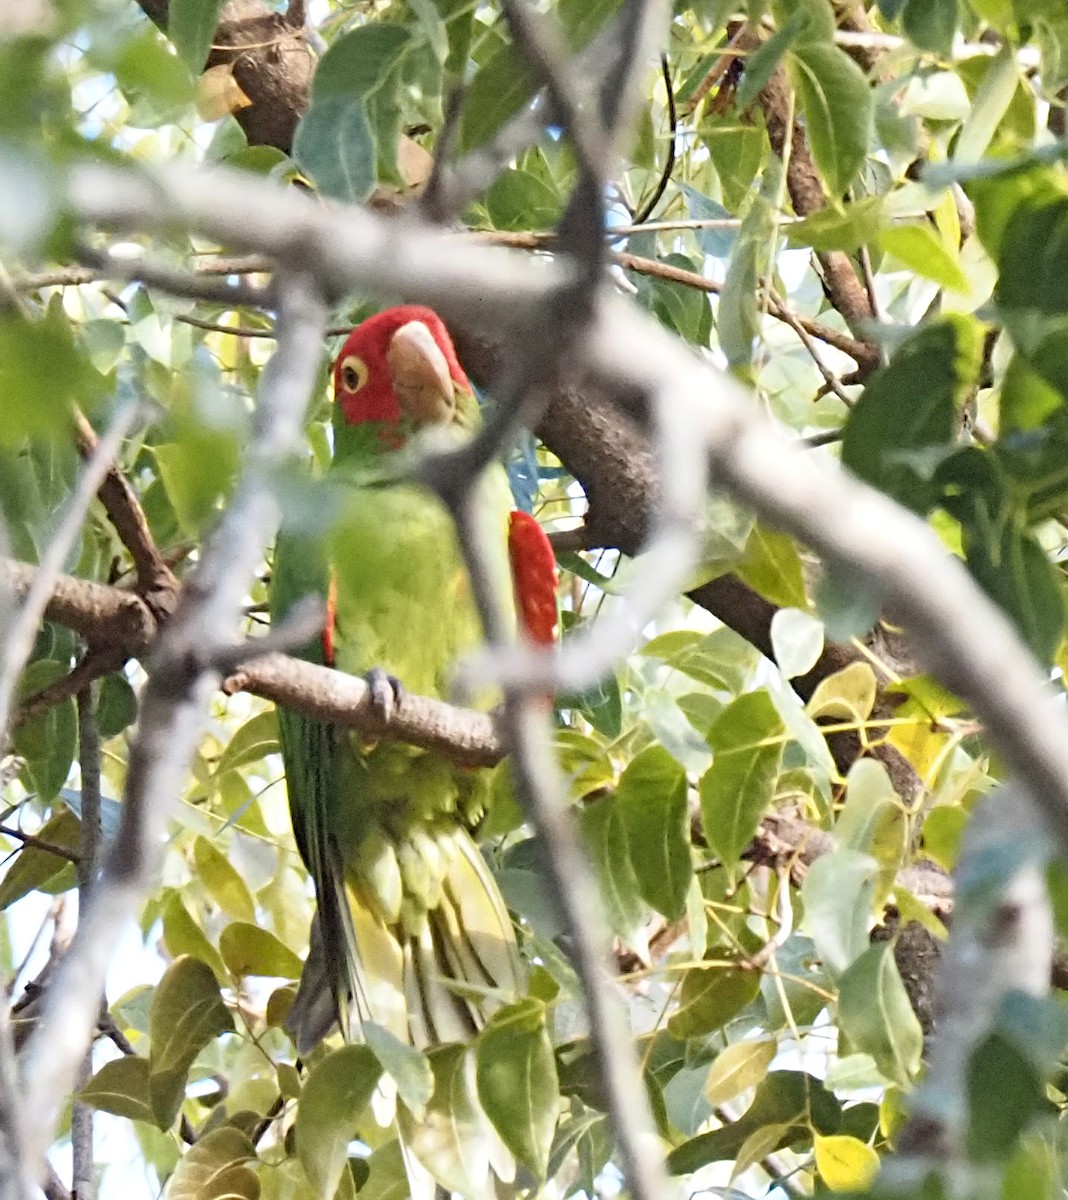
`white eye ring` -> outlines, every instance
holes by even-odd
[[[339,374],[343,388],[350,393],[356,392],[364,386],[368,377],[368,370],[363,360],[354,355],[349,355],[342,362]]]

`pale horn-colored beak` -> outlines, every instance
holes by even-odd
[[[455,388],[445,356],[427,326],[419,321],[411,321],[397,329],[391,339],[386,356],[395,393],[402,411],[418,428],[433,424],[448,424],[452,420],[456,406]]]

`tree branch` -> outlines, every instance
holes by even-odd
[[[171,804],[178,793],[203,722],[203,711],[218,680],[214,654],[231,646],[245,593],[277,518],[271,480],[299,446],[303,413],[318,371],[325,309],[307,275],[283,281],[278,350],[263,374],[251,441],[233,499],[185,587],[176,610],[157,643],[148,666],[148,681],[141,694],[138,732],[131,749],[121,823],[72,944],[45,999],[41,1019],[25,1047],[22,1062],[21,1142],[25,1161],[38,1174],[51,1139],[56,1115],[96,1027],[103,980],[117,941],[151,884]]]

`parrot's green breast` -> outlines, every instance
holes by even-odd
[[[463,653],[478,644],[482,632],[451,518],[435,498],[415,484],[359,488],[330,555],[336,577],[335,650],[337,668],[359,675],[377,666],[398,678],[409,692],[444,699],[448,696],[453,665]],[[507,513],[501,513],[502,537]]]

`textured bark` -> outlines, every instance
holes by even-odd
[[[251,145],[269,145],[289,153],[297,123],[308,106],[311,81],[317,64],[306,40],[303,22],[303,4],[291,4],[285,15],[273,11],[264,0],[229,0],[224,9],[205,67],[229,66],[238,85],[251,103],[234,113]],[[167,0],[139,0],[141,9],[166,33],[169,7]]]

